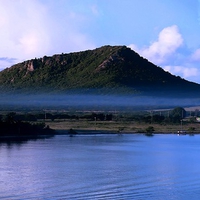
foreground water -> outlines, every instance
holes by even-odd
[[[8,199],[12,200],[17,199],[83,199],[142,199],[155,200],[172,199],[177,200],[200,199],[200,136],[156,135],[152,137],[147,137],[143,135],[125,135],[121,136],[117,135],[101,134],[103,135],[80,135],[75,137],[63,136],[55,136],[54,138],[39,140],[18,144],[14,143],[8,144],[4,143],[0,144],[0,199]]]

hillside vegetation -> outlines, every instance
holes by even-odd
[[[105,91],[108,93],[112,91],[127,93],[135,93],[148,92],[153,93],[160,92],[163,94],[176,92],[185,94],[193,92],[197,93],[200,89],[199,85],[185,80],[179,77],[172,75],[161,68],[151,63],[126,46],[105,46],[93,50],[89,50],[81,52],[65,54],[55,55],[51,57],[44,56],[43,58],[29,60],[15,65],[0,72],[0,88],[1,92],[32,92],[65,93],[73,90],[86,91]]]

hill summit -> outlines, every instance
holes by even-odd
[[[55,55],[50,57],[45,55],[43,58],[28,60],[15,65],[0,72],[0,91],[29,91],[33,92],[37,91],[44,92],[65,92],[75,90],[90,91],[95,90],[104,91],[102,90],[111,91],[116,91],[133,93],[138,92],[177,92],[177,91],[185,93],[190,92],[196,92],[200,91],[200,85],[188,81],[164,71],[164,70],[145,59],[131,49],[124,46],[104,46],[96,49],[73,53]]]

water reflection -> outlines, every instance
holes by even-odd
[[[34,137],[29,136],[25,137],[27,136],[21,137],[1,137],[0,140],[0,148],[1,146],[5,146],[5,145],[9,148],[10,148],[14,145],[20,146],[27,143],[27,142],[31,141],[35,141],[49,138],[53,138],[55,136],[53,135],[43,135],[41,136],[32,136]]]

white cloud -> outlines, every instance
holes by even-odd
[[[144,48],[140,48],[133,44],[132,43],[129,47],[131,48],[137,52],[142,56],[146,58],[150,61],[157,65],[159,65],[166,71],[170,72],[171,74],[179,76],[191,81],[199,82],[200,71],[197,64],[199,64],[195,61],[200,61],[200,49],[197,49],[192,55],[188,55],[188,49],[183,50],[179,53],[178,48],[183,44],[183,40],[182,36],[179,32],[178,27],[175,25],[165,28],[159,33],[158,40],[154,42],[148,47]],[[184,53],[186,52],[187,54]]]
[[[36,1],[23,0],[19,1],[13,1],[9,0],[1,2],[0,7],[1,18],[0,23],[0,40],[1,44],[0,49],[0,56],[5,57],[9,56],[10,57],[16,57],[19,59],[23,59],[40,55],[42,52],[46,51],[49,45],[49,41],[48,34],[47,30],[45,26],[45,22],[46,10],[44,6]]]
[[[180,33],[179,32],[178,28],[176,25],[172,25],[174,26],[167,27],[162,30],[159,35],[158,40],[152,43],[149,47],[141,49],[137,48],[134,44],[131,45],[129,46],[135,50],[139,50],[138,51],[141,55],[157,65],[162,64],[166,61],[168,57],[174,53],[183,43],[183,39]]]
[[[18,1],[12,0],[7,0],[5,1],[1,1],[0,8],[0,57],[4,57],[17,58],[16,62],[37,57],[41,57],[45,55],[51,55],[57,53],[63,53],[73,51],[78,51],[87,49],[95,47],[90,40],[85,33],[81,31],[79,27],[83,27],[86,22],[84,16],[69,10],[65,12],[52,12],[55,4],[42,4],[42,1],[34,0],[22,0]],[[4,68],[4,66],[11,65],[11,63],[5,60],[0,62],[0,68]],[[67,3],[63,1],[63,5],[67,7]],[[97,12],[94,7],[92,12]],[[62,6],[62,1],[60,3]]]
[[[192,55],[192,57],[191,55],[192,60],[196,61],[200,61],[200,49],[197,49]]]
[[[164,70],[169,72],[173,74],[175,74],[187,79],[188,78],[199,76],[200,72],[199,72],[198,68],[192,67],[174,66],[164,66],[164,68],[163,66]]]

